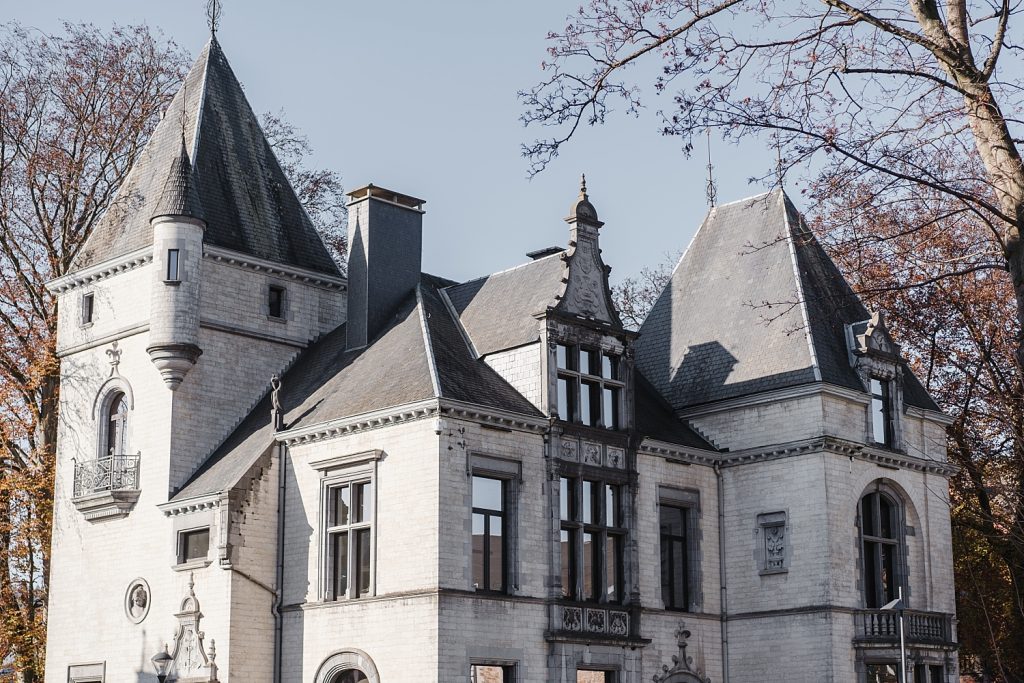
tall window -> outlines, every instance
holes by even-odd
[[[175,282],[179,281],[179,257],[180,251],[177,249],[169,249],[167,253],[167,266],[166,281],[171,282]]]
[[[868,608],[878,608],[898,597],[899,539],[900,510],[894,501],[885,493],[877,491],[866,495],[861,500],[861,529],[863,549],[863,581],[865,597],[865,603]]]
[[[560,481],[562,594],[565,599],[617,603],[623,600],[623,559],[626,530],[623,525],[621,499],[623,487],[594,480],[562,477]]]
[[[596,427],[611,429],[621,429],[621,410],[623,387],[621,372],[621,358],[617,355],[573,345],[558,344],[556,348],[556,360],[558,369],[557,386],[557,399],[559,419]]]
[[[126,453],[126,437],[128,414],[128,405],[125,394],[121,392],[117,392],[110,397],[106,414],[106,455],[121,455]]]
[[[283,287],[271,285],[268,291],[268,316],[276,318],[284,318],[285,296],[286,291]]]
[[[945,679],[944,674],[944,667],[941,665],[917,664],[914,670],[914,683],[944,683]]]
[[[688,508],[675,505],[661,504],[659,510],[660,532],[662,597],[666,609],[685,610],[689,609],[688,535],[687,530],[690,512]]]
[[[327,558],[325,596],[328,600],[363,597],[371,593],[371,553],[372,489],[369,481],[353,481],[331,486],[327,490],[327,501],[326,552]]]
[[[94,292],[90,292],[82,295],[81,302],[81,318],[80,323],[83,325],[87,325],[93,323],[94,309]]]
[[[481,476],[473,476],[472,483],[473,583],[476,590],[504,592],[506,588],[507,580],[507,560],[505,526],[506,494],[507,484],[504,480]]]
[[[899,664],[894,662],[888,663],[867,664],[867,683],[899,683]]]
[[[894,432],[891,390],[891,382],[880,378],[872,377],[870,382],[871,396],[872,437],[874,442],[888,447],[892,446],[894,441],[893,436]]]

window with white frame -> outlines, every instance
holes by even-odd
[[[82,294],[80,306],[80,324],[84,326],[92,325],[94,316],[95,295],[92,291]]]
[[[183,564],[205,561],[208,557],[210,541],[210,527],[204,527],[178,532],[177,564]]]
[[[373,490],[370,478],[331,483],[326,489],[325,532],[325,600],[353,599],[370,595],[372,588],[372,551]]]

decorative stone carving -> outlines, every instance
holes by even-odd
[[[582,630],[582,609],[578,607],[562,607],[562,627],[564,630],[577,632]]]
[[[586,631],[592,633],[601,633],[605,632],[606,626],[606,620],[607,614],[605,610],[601,609],[585,609]]]
[[[625,450],[618,448],[608,447],[606,453],[606,467],[621,469],[625,467]]]
[[[168,680],[180,683],[218,683],[217,674],[215,641],[211,639],[209,656],[204,647],[205,633],[198,628],[202,616],[199,603],[194,591],[194,577],[190,575],[188,595],[183,599],[180,611],[176,614],[179,624],[174,640],[174,649],[171,655],[172,663]]]
[[[608,611],[608,623],[607,632],[611,635],[624,637],[628,635],[629,626],[628,625],[628,612]]]
[[[676,631],[678,654],[671,657],[673,666],[663,665],[661,673],[653,675],[653,683],[711,683],[711,679],[705,675],[703,671],[693,666],[693,658],[686,654],[687,641],[692,634],[685,627],[685,622],[681,622]]]
[[[118,343],[115,339],[111,344],[111,348],[106,350],[105,352],[108,357],[111,368],[110,375],[112,377],[119,374],[118,366],[122,352],[118,347]]]
[[[561,459],[574,462],[579,462],[579,443],[574,439],[568,439],[562,438],[560,446],[560,455]]]
[[[602,448],[600,444],[591,442],[583,442],[583,452],[582,461],[584,464],[600,466],[602,465]]]
[[[775,570],[784,568],[785,564],[785,526],[781,524],[777,524],[764,527],[765,555],[765,569],[770,570]]]
[[[148,583],[142,578],[138,578],[129,583],[125,596],[125,612],[128,619],[135,624],[141,623],[146,617],[149,611],[151,602],[150,589]]]

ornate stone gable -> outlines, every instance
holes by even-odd
[[[208,656],[204,644],[205,633],[198,628],[202,617],[199,602],[194,591],[194,581],[190,576],[188,595],[183,599],[180,611],[175,615],[179,623],[174,640],[174,649],[170,655],[172,659],[171,672],[168,680],[178,683],[217,683],[216,647],[214,641],[210,640],[210,651]]]
[[[565,287],[554,309],[559,312],[611,325],[621,329],[621,322],[612,300],[608,279],[610,268],[603,263],[599,246],[599,230],[603,224],[598,218],[596,210],[588,198],[585,177],[581,181],[580,193],[565,221],[570,224],[570,236],[569,247],[562,257],[566,264]]]

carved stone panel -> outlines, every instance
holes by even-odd
[[[610,635],[619,636],[626,636],[629,630],[628,623],[628,612],[608,611],[608,624],[607,631]]]
[[[590,442],[583,442],[583,448],[582,461],[584,464],[600,466],[602,465],[602,448],[601,444]]]
[[[589,633],[604,633],[606,629],[607,614],[605,610],[601,609],[585,609],[585,619],[586,631]]]
[[[619,448],[607,447],[605,461],[606,466],[611,468],[622,469],[625,467],[625,451]]]
[[[577,632],[582,630],[583,625],[582,620],[582,609],[578,607],[562,607],[562,628],[567,631]]]
[[[559,454],[561,459],[566,461],[577,462],[579,461],[579,444],[577,440],[573,439],[568,439],[563,437],[561,441]]]

